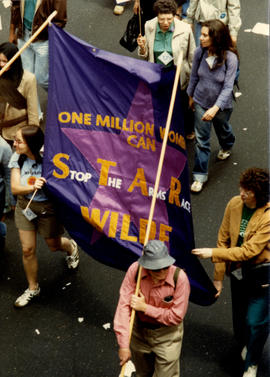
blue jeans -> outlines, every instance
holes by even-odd
[[[195,104],[195,117],[194,122],[196,139],[195,152],[195,161],[193,171],[193,179],[202,182],[206,182],[208,178],[208,165],[210,157],[210,151],[211,153],[210,144],[211,128],[213,123],[213,125],[220,145],[223,150],[230,150],[234,144],[235,138],[234,134],[233,134],[231,125],[229,124],[229,120],[233,109],[224,109],[223,111],[219,111],[214,118],[210,121],[204,121],[201,119],[206,110],[196,103]]]
[[[30,46],[26,49],[25,49],[21,55],[23,67],[26,70],[34,74],[39,85],[48,92],[49,67],[48,54],[49,54],[48,47],[48,40],[44,41],[38,41],[30,44]],[[32,32],[25,28],[23,39],[18,39],[18,46],[19,50],[30,38]],[[39,118],[42,118],[42,113],[39,98],[38,100],[38,108]]]
[[[25,50],[23,52],[21,56],[22,58],[23,68],[35,74],[38,84],[43,87],[47,92],[48,88],[49,69],[48,54],[48,40],[44,41],[38,41],[30,44],[30,46]],[[19,49],[30,39],[31,35],[31,31],[24,29],[24,35],[23,39],[18,39],[18,47]]]
[[[185,2],[182,6],[182,18],[186,18],[187,16],[187,10],[190,4],[190,1],[189,0]]]
[[[200,46],[200,42],[201,30],[201,23],[199,23],[195,21],[194,24],[194,35],[196,47]]]

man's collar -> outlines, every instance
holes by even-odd
[[[175,286],[174,281],[174,272],[172,272],[170,266],[168,272],[168,273],[166,278],[164,282],[172,286],[173,287]],[[148,274],[147,270],[143,268],[142,267],[142,272],[141,279],[146,279],[148,276],[151,280],[151,278],[150,274]]]

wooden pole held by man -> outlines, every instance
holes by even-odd
[[[154,191],[151,203],[145,238],[144,243],[144,247],[148,243],[154,212],[156,201],[161,175],[163,165],[164,161],[168,138],[175,101],[177,90],[179,83],[180,76],[182,63],[183,59],[183,54],[184,53],[180,52],[178,60],[177,65],[172,93],[169,108],[166,124],[164,136],[159,161],[155,182]],[[138,296],[140,287],[142,268],[143,267],[139,266],[136,287],[135,291],[135,295]],[[131,339],[134,322],[135,316],[135,309],[132,309],[130,321],[129,334],[129,342]],[[121,369],[120,377],[124,377],[124,375],[126,364],[124,364]]]

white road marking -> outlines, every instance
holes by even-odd
[[[268,36],[270,35],[269,30],[269,24],[263,23],[256,23],[254,27],[251,29],[246,29],[243,31],[248,32],[254,32],[252,33]]]

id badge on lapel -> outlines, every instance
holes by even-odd
[[[173,59],[173,57],[166,51],[165,51],[159,55],[158,58],[164,65],[168,65]]]

